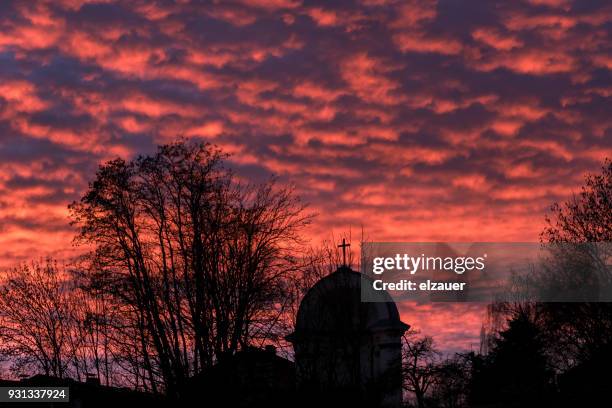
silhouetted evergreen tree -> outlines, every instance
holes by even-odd
[[[525,314],[518,314],[509,321],[507,329],[499,333],[499,337],[495,340],[493,350],[486,356],[473,356],[470,400],[473,405],[519,406],[545,406],[550,400],[552,389],[553,372],[550,368],[544,350],[544,344],[542,334],[537,325]]]

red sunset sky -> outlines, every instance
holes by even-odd
[[[339,1],[257,0],[202,2],[101,1],[58,0],[47,2],[0,2],[0,268],[49,254],[65,260],[72,254],[67,204],[81,195],[99,163],[119,155],[126,158],[153,151],[156,144],[172,141],[178,136],[204,138],[232,153],[231,164],[242,177],[258,181],[272,174],[295,184],[302,198],[319,214],[308,234],[315,242],[353,228],[353,237],[363,226],[372,241],[537,241],[547,206],[578,190],[586,172],[598,171],[605,156],[612,156],[612,52],[612,4],[608,1],[525,0],[509,1]],[[477,342],[483,311],[482,305],[404,307],[402,319],[436,338],[447,349],[468,348]]]

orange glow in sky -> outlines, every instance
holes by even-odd
[[[605,156],[612,156],[611,104],[612,92],[610,45],[612,6],[609,2],[554,1],[488,2],[366,0],[334,5],[297,0],[220,2],[213,7],[183,2],[170,5],[137,1],[90,2],[77,0],[1,3],[0,11],[0,268],[49,254],[64,260],[74,254],[67,204],[82,194],[100,162],[119,156],[129,158],[179,137],[207,139],[232,154],[231,165],[239,175],[257,181],[276,174],[282,182],[291,183],[318,218],[306,233],[314,244],[333,233],[364,230],[369,241],[537,241],[548,205],[578,191],[585,173],[599,170]],[[437,337],[445,347],[459,349],[477,341],[483,310],[475,305],[440,309],[402,310],[405,321]]]

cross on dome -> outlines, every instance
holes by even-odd
[[[342,242],[343,243],[337,246],[340,248],[342,248],[343,260],[343,266],[346,267],[347,267],[346,260],[346,248],[349,247],[350,247],[350,243],[346,243],[346,241],[343,237]]]

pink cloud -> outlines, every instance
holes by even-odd
[[[70,243],[74,232],[68,225],[66,203],[81,196],[98,163],[117,156],[129,158],[179,136],[210,140],[232,154],[230,165],[243,180],[261,179],[273,173],[291,184],[319,216],[305,235],[315,243],[330,233],[363,226],[371,240],[537,241],[547,206],[578,190],[584,173],[597,170],[604,156],[610,156],[612,119],[606,109],[612,97],[609,58],[611,6],[580,7],[568,0],[539,0],[506,3],[502,7],[466,2],[459,11],[448,2],[402,2],[371,0],[341,6],[324,2],[315,7],[297,0],[222,2],[210,7],[189,3],[88,2],[67,0],[15,6],[8,4],[0,22],[0,257],[3,268],[39,254],[68,257],[75,252]],[[447,348],[469,348],[479,333],[480,309],[442,309],[415,307],[404,311],[407,322],[436,335]],[[461,314],[467,315],[465,327],[458,325]]]

